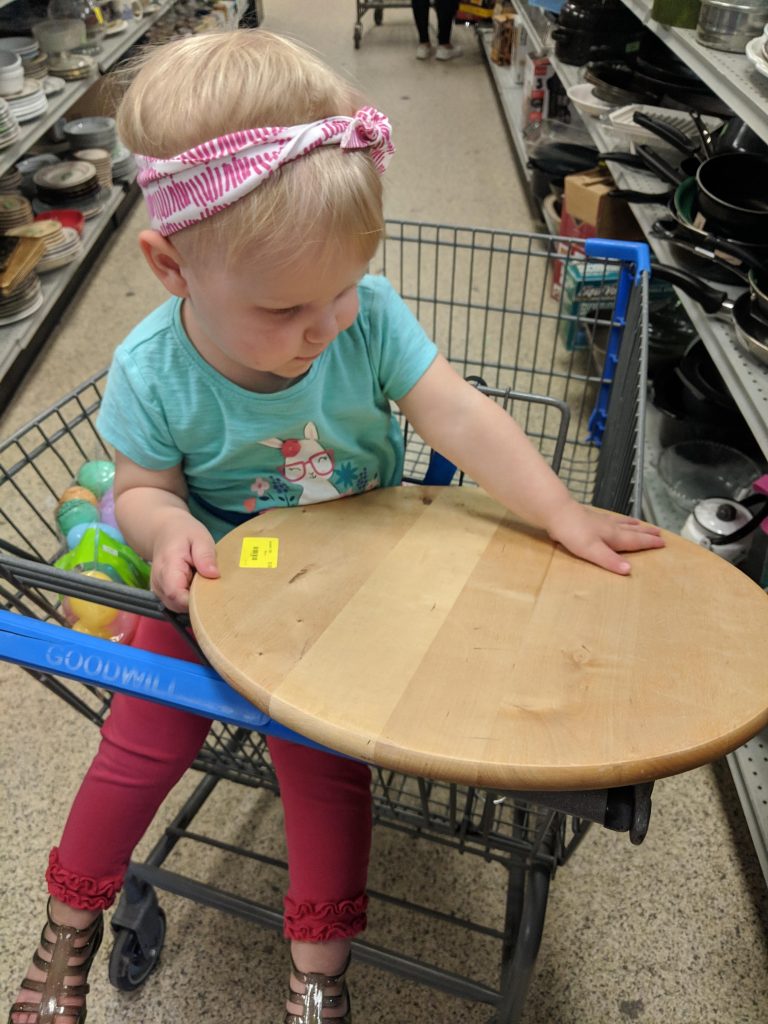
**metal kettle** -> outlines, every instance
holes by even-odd
[[[698,502],[688,517],[681,531],[683,537],[711,550],[733,564],[738,564],[747,556],[752,540],[753,532],[768,516],[768,497],[764,494],[754,494],[740,501],[728,498],[712,497]]]

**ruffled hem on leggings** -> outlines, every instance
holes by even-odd
[[[291,940],[314,942],[323,942],[335,939],[354,937],[366,928],[368,897],[365,892],[354,899],[314,904],[305,902],[299,903],[287,895],[284,902],[284,936]]]
[[[54,847],[50,852],[46,879],[50,895],[73,908],[92,911],[102,910],[111,906],[123,883],[123,875],[97,879],[76,874],[63,867],[60,862],[58,848]]]

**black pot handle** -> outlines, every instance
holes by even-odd
[[[688,156],[695,155],[698,151],[698,145],[685,133],[679,129],[641,111],[634,111],[633,120],[635,124],[646,129]]]
[[[651,261],[651,269],[652,277],[666,281],[679,288],[701,305],[705,312],[712,314],[720,312],[723,308],[727,308],[728,296],[726,292],[720,291],[706,284],[699,278],[679,268]]]
[[[640,144],[636,147],[637,152],[648,168],[658,175],[662,180],[675,186],[680,184],[686,179],[687,175],[679,168],[672,165],[659,154],[648,146]]]
[[[628,189],[615,189],[608,193],[610,198],[622,199],[630,203],[643,204],[655,203],[664,205],[668,203],[674,194],[674,190],[670,190],[660,193],[646,193]]]
[[[647,165],[640,156],[634,153],[619,151],[599,152],[596,158],[599,162],[604,163],[610,161],[637,169],[646,169]]]
[[[768,496],[761,494],[753,494],[739,503],[749,508],[755,505],[762,505],[749,522],[729,535],[714,539],[710,542],[712,546],[738,542],[746,537],[762,523],[768,516]]]

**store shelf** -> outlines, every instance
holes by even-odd
[[[768,728],[726,757],[753,842],[766,882],[768,882]]]
[[[60,118],[65,115],[67,111],[90,87],[99,76],[95,69],[93,76],[85,80],[67,83],[63,91],[49,98],[48,108],[41,117],[20,125],[21,133],[18,139],[10,146],[0,151],[0,175],[24,156],[32,145]]]
[[[743,352],[730,325],[705,314],[697,302],[680,292],[681,301],[739,407],[764,454],[768,457],[768,368]],[[670,246],[650,234],[653,223],[667,212],[664,207],[653,204],[632,204],[631,208],[640,226],[646,235],[658,262],[675,266],[679,265]],[[659,191],[659,180],[652,174],[608,161],[616,187],[648,192]],[[606,120],[584,117],[583,123],[600,152],[628,148],[625,140],[615,132]],[[583,69],[562,63],[550,53],[550,59],[565,89],[583,80]],[[529,19],[524,6],[520,10],[522,23],[528,28]],[[768,99],[762,119],[768,127]]]
[[[128,27],[124,32],[117,35],[105,38],[102,42],[102,52],[98,59],[99,68],[102,73],[112,68],[122,55],[142,37],[154,23],[164,16],[173,6],[175,0],[162,0],[159,9],[141,18],[128,23]]]
[[[2,174],[26,154],[31,146],[54,125],[93,84],[99,78],[99,74],[114,66],[121,56],[145,34],[151,25],[171,9],[175,0],[164,0],[161,9],[131,25],[124,33],[104,40],[102,53],[99,59],[99,66],[91,77],[82,81],[68,82],[62,92],[49,98],[49,106],[45,113],[39,118],[21,125],[21,136],[9,147],[0,151],[0,174]]]
[[[97,242],[126,195],[125,191],[122,187],[114,186],[102,212],[96,217],[86,222],[82,235],[83,251],[80,259],[56,271],[40,275],[43,293],[43,305],[33,315],[14,324],[0,328],[0,379],[8,371],[19,355],[29,344],[54,305],[77,273],[79,268]]]
[[[528,156],[523,139],[523,115],[522,90],[520,85],[516,83],[513,71],[510,66],[499,66],[491,60],[490,54],[492,31],[483,27],[477,30],[479,38],[496,91],[498,99],[508,124],[510,137],[517,154],[523,176],[530,183],[531,172],[527,165]]]
[[[623,0],[624,4],[701,78],[740,117],[748,123],[764,141],[768,142],[768,79],[757,72],[745,55],[729,53],[702,46],[697,42],[695,31],[664,26],[651,18],[651,0]]]

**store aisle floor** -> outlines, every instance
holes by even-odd
[[[526,1024],[762,1024],[768,1004],[768,898],[725,765],[717,765],[657,784],[649,838],[637,849],[625,837],[594,828],[553,882],[542,948],[527,1005]],[[456,30],[466,56],[448,64],[415,61],[416,38],[409,10],[386,11],[381,28],[367,14],[362,48],[353,49],[354,4],[349,0],[265,0],[266,28],[306,41],[348,76],[392,119],[398,151],[386,176],[387,214],[393,218],[530,231],[529,211],[483,60],[471,31]],[[20,671],[0,664],[2,694],[0,820],[4,896],[0,918],[0,992],[10,1002],[36,938],[44,903],[43,873],[48,849],[56,840],[71,798],[94,750],[96,731]],[[107,982],[105,955],[93,969],[88,1020],[113,1024],[159,1024],[166,1021],[276,1024],[286,979],[287,950],[276,934],[161,893],[169,923],[160,969],[135,995],[118,994]],[[165,295],[141,262],[134,240],[145,214],[137,207],[108,251],[0,424],[3,437],[106,363],[115,343]],[[497,927],[503,914],[504,874],[500,867],[380,830],[375,837],[371,887],[399,895],[424,894],[445,912],[459,911]],[[357,964],[350,975],[356,1022],[488,1022],[490,1008],[463,1002]],[[415,923],[392,907],[374,908],[368,941],[418,953],[457,971],[471,971],[488,984],[496,983],[496,946],[485,938],[457,935],[437,923]],[[271,795],[223,782],[200,821],[234,844],[256,833],[259,852],[281,856],[280,805]],[[272,902],[279,899],[283,875],[245,864],[224,852],[181,847],[168,865],[174,870]],[[191,773],[176,790],[138,852],[140,860],[199,779]]]

